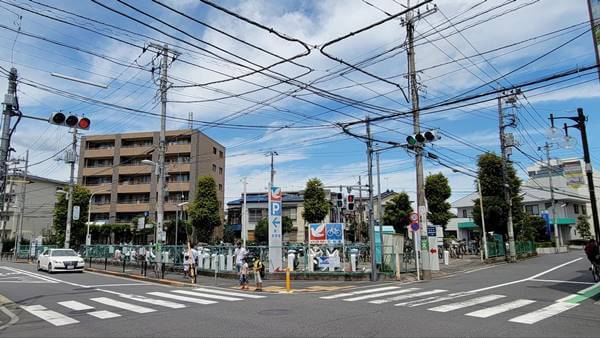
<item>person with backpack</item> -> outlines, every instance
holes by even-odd
[[[259,256],[257,256],[254,261],[253,264],[254,280],[255,278],[256,287],[255,291],[261,292],[262,291],[262,276],[263,278],[265,268]]]

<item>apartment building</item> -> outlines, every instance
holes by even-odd
[[[155,218],[157,195],[157,183],[158,179],[154,166],[141,161],[148,160],[158,164],[159,131],[132,133],[83,136],[81,140],[78,182],[94,193],[91,205],[91,220],[100,223],[131,223],[134,218],[147,213],[151,219]],[[219,202],[222,210],[224,195],[225,158],[225,147],[197,130],[174,130],[166,132],[166,158],[167,180],[165,206],[165,221],[174,220],[180,203],[194,200],[198,177],[208,175],[215,179]]]

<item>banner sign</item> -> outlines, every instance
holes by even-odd
[[[268,231],[269,253],[269,267],[270,271],[281,270],[283,265],[282,260],[282,195],[280,187],[271,186],[268,197],[268,210],[269,214],[268,219]]]
[[[329,223],[325,224],[319,223],[314,223],[309,225],[309,243],[314,244],[322,244],[333,245],[342,244],[344,241],[344,223]]]
[[[563,169],[564,175],[567,180],[567,186],[573,189],[577,189],[585,184],[584,178],[584,174],[583,169],[580,162],[576,160],[576,162],[563,163]]]
[[[333,256],[329,257],[325,256],[319,256],[318,259],[318,266],[321,268],[339,268],[340,266],[340,257],[338,256]]]

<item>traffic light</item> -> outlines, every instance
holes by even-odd
[[[354,195],[347,195],[347,207],[350,211],[354,210]]]
[[[337,199],[336,204],[338,208],[344,207],[343,206],[343,194],[341,193],[337,193],[337,196],[336,194]]]
[[[80,118],[75,115],[71,114],[67,115],[62,112],[54,112],[49,119],[49,123],[57,125],[65,126],[71,128],[75,128],[79,129],[88,130],[90,126],[91,122],[88,118],[84,117],[80,119]]]
[[[419,143],[422,144],[422,143],[431,142],[435,141],[440,139],[439,135],[436,134],[438,133],[434,130],[430,130],[423,133],[419,133],[411,135],[409,135],[406,139],[408,145],[413,146]]]

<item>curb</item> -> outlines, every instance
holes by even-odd
[[[194,287],[199,286],[196,284],[183,282],[166,279],[160,279],[143,276],[142,275],[130,274],[118,272],[92,268],[85,268],[84,270],[86,271],[115,276],[121,277],[143,281],[155,283],[172,286],[183,287]]]

